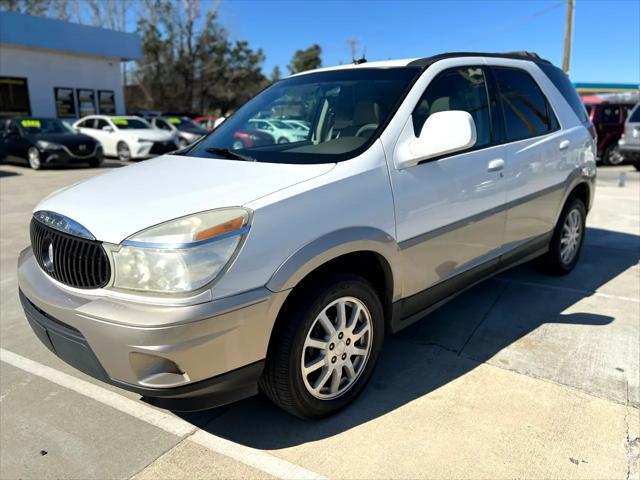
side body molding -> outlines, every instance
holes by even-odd
[[[388,265],[393,282],[393,289],[392,302],[401,298],[401,277],[399,257],[400,253],[398,245],[395,239],[384,231],[370,227],[350,227],[331,232],[316,239],[297,250],[281,264],[266,285],[269,290],[276,292],[291,289],[296,285],[307,275],[322,265],[336,258],[346,254],[357,252],[373,252],[383,257]]]

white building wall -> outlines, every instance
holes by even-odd
[[[125,113],[123,90],[120,60],[116,58],[94,57],[42,49],[27,48],[5,44],[0,44],[0,76],[21,77],[27,78],[32,116],[57,117],[54,93],[54,87],[95,90],[96,109],[98,98],[97,90],[112,90],[115,94],[116,114],[121,115]]]

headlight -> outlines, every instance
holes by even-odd
[[[62,146],[58,144],[45,141],[41,140],[37,140],[36,143],[39,148],[44,149],[58,149],[62,148]]]
[[[115,288],[158,293],[181,293],[196,290],[213,280],[229,262],[238,248],[243,234],[248,231],[249,212],[242,208],[225,208],[200,213],[173,220],[147,229],[128,238],[117,251],[112,253],[115,266]]]

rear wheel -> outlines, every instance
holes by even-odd
[[[605,165],[609,165],[613,166],[620,165],[624,162],[624,157],[620,151],[618,146],[615,144],[610,144],[605,150],[603,156],[603,162]]]
[[[367,383],[373,371],[382,345],[384,333],[383,309],[379,298],[370,283],[356,275],[341,274],[325,277],[324,281],[315,283],[321,285],[304,292],[286,310],[269,348],[265,369],[260,384],[263,391],[274,403],[290,413],[303,418],[321,418],[337,412],[353,401]]]
[[[560,217],[549,246],[549,250],[541,259],[541,265],[550,273],[558,275],[565,275],[572,271],[579,259],[584,238],[586,214],[586,208],[582,200],[575,198],[571,198],[567,203]]]
[[[39,150],[34,147],[29,148],[27,153],[28,157],[28,161],[31,168],[35,170],[38,170],[42,168],[42,164]]]
[[[284,144],[289,143],[289,141],[286,137],[282,137],[278,139],[277,143],[280,144]]]

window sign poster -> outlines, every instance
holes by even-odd
[[[56,111],[58,118],[63,118],[76,117],[76,109],[74,91],[72,88],[67,88],[55,87],[54,92],[56,108]]]
[[[80,117],[91,115],[96,113],[95,100],[95,95],[94,90],[84,89],[77,89],[78,100],[79,112]]]
[[[113,91],[99,90],[98,93],[98,108],[100,114],[109,115],[116,115],[115,102],[115,96]]]

